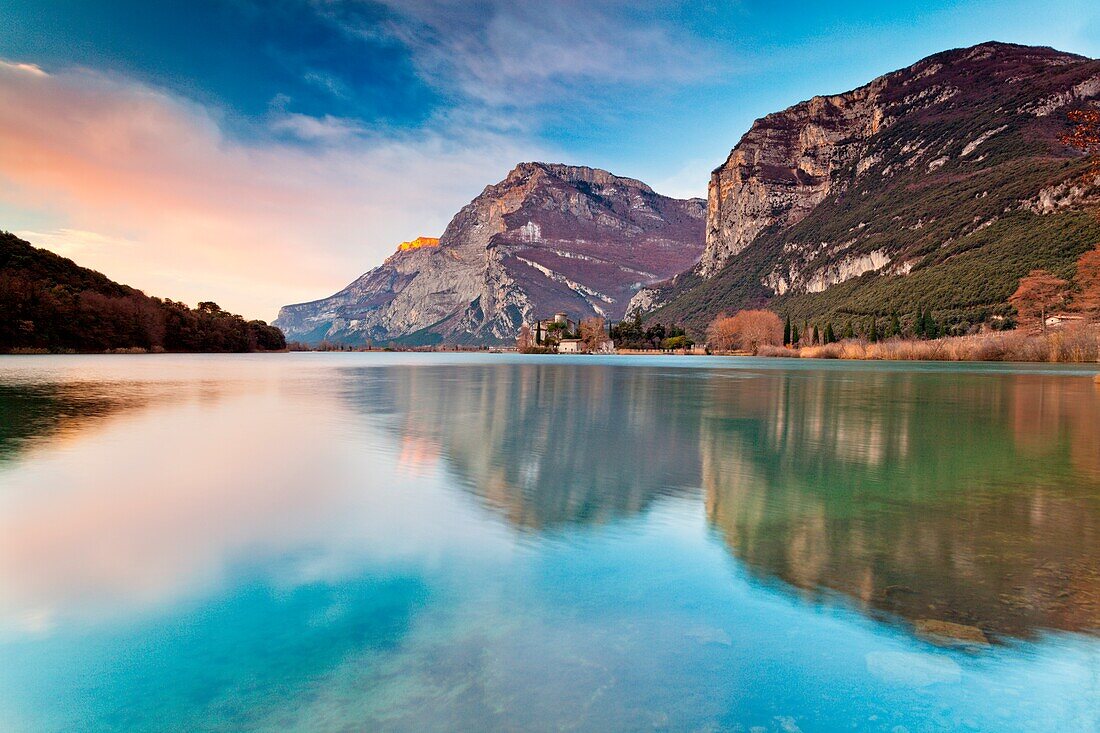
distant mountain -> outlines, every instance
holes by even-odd
[[[1059,143],[1068,126],[1067,112],[1100,99],[1100,62],[1051,49],[992,43],[937,54],[845,94],[817,97],[756,121],[710,179],[705,252],[697,265],[668,282],[640,292],[631,303],[657,321],[684,323],[700,331],[717,313],[765,303],[796,318],[820,316],[848,318],[932,307],[940,320],[975,323],[1010,311],[1005,303],[1020,277],[1036,266],[1068,275],[1077,256],[1100,241],[1100,228],[1089,210],[1100,202],[1096,186],[1081,183],[1086,166],[1080,153]]]
[[[282,308],[275,322],[290,339],[316,343],[322,340],[351,343],[376,342],[489,344],[513,339],[524,322],[562,310],[575,319],[596,315],[621,319],[632,295],[645,285],[666,279],[694,264],[703,251],[705,204],[701,199],[682,200],[661,196],[643,183],[592,168],[540,163],[522,163],[499,183],[488,187],[454,217],[439,240],[424,237],[402,245],[386,261],[329,298]]]
[[[181,352],[236,352],[284,349],[286,345],[281,331],[261,321],[247,321],[208,302],[194,310],[181,303],[153,298],[44,249],[40,249],[9,233],[0,232],[0,353],[18,349],[90,352],[135,348]]]

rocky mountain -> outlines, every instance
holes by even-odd
[[[350,343],[400,341],[406,343],[494,343],[513,339],[523,322],[564,310],[575,319],[596,315],[621,319],[632,296],[643,286],[666,279],[692,266],[703,252],[706,202],[663,197],[641,182],[596,169],[555,164],[522,163],[499,183],[488,187],[453,218],[439,240],[424,237],[402,245],[386,261],[328,299],[283,307],[275,323],[293,340],[313,342],[324,340]]]
[[[1100,229],[1088,210],[1100,201],[1094,183],[1081,179],[1086,167],[1080,153],[1061,144],[1060,136],[1070,128],[1067,111],[1100,100],[1100,62],[1051,49],[992,43],[939,53],[847,93],[817,97],[757,120],[710,178],[705,251],[697,265],[668,282],[641,291],[631,303],[657,321],[684,323],[700,331],[717,313],[763,303],[796,317],[853,316],[910,312],[919,306],[936,308],[939,318],[963,325],[1010,312],[1004,304],[1020,276],[1037,266],[1068,274],[1077,255],[1100,240]]]

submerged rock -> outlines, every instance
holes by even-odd
[[[953,643],[989,645],[988,639],[982,630],[978,627],[960,624],[947,621],[931,619],[920,619],[915,622],[915,630],[920,636],[931,637],[933,641],[947,641]]]

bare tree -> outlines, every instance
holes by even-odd
[[[1016,309],[1020,317],[1021,325],[1034,325],[1037,321],[1041,330],[1046,330],[1046,319],[1050,312],[1065,302],[1067,282],[1042,269],[1036,269],[1020,280],[1018,288],[1009,299],[1009,303]]]
[[[707,346],[713,351],[719,352],[735,350],[737,343],[737,336],[733,318],[720,313],[709,325],[706,332],[706,338]]]
[[[1100,175],[1100,109],[1082,109],[1071,111],[1068,116],[1074,127],[1070,132],[1062,136],[1062,142],[1084,152],[1091,157],[1091,166],[1086,176]]]
[[[582,320],[579,326],[579,334],[584,350],[593,353],[600,351],[603,345],[608,339],[604,319],[597,317],[591,317]]]
[[[743,310],[730,317],[721,315],[710,324],[707,331],[707,341],[711,349],[717,351],[730,351],[736,349],[754,352],[762,345],[777,345],[783,342],[783,323],[776,314],[765,310]]]
[[[1100,244],[1095,249],[1085,252],[1077,261],[1077,268],[1074,280],[1079,292],[1074,297],[1074,304],[1076,308],[1092,318],[1100,317]]]
[[[517,349],[521,352],[529,351],[534,345],[534,339],[532,335],[530,327],[526,324],[523,324],[520,329],[517,339]]]

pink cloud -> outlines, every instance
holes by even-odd
[[[452,215],[487,184],[499,179],[518,159],[540,157],[539,152],[469,128],[426,131],[416,135],[385,138],[340,119],[272,115],[269,131],[314,143],[310,146],[270,138],[245,142],[226,135],[219,112],[134,80],[80,68],[52,72],[27,64],[0,62],[0,207],[52,224],[51,228],[0,221],[5,229],[32,229],[42,234],[34,243],[60,251],[79,262],[152,294],[189,301],[210,300],[251,317],[273,318],[279,305],[328,295],[380,261],[399,242],[418,235],[438,235]]]

